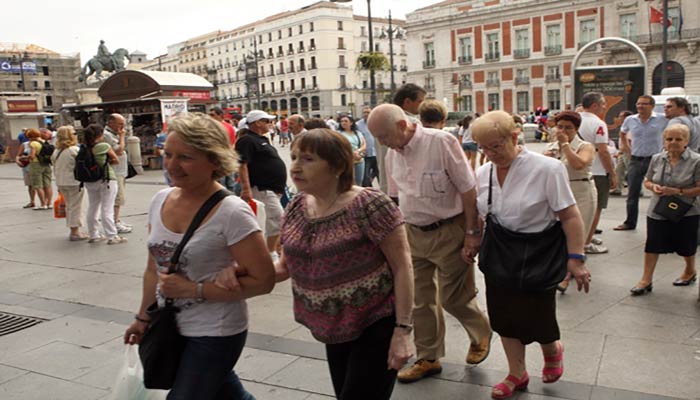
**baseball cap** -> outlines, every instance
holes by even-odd
[[[246,120],[247,124],[251,124],[259,120],[263,119],[267,119],[271,121],[275,120],[275,116],[268,114],[265,112],[261,110],[251,110],[247,115]]]

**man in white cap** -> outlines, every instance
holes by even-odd
[[[254,110],[247,114],[246,121],[249,132],[237,138],[235,148],[240,157],[240,164],[239,175],[241,187],[241,198],[246,201],[253,198],[265,204],[266,219],[265,232],[268,247],[274,262],[277,258],[276,248],[279,240],[280,222],[283,211],[280,201],[280,196],[284,193],[287,177],[286,165],[268,139],[267,134],[275,117],[260,110]]]

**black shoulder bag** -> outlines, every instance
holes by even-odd
[[[163,308],[159,308],[157,301],[149,306],[146,312],[150,317],[150,323],[140,341],[139,348],[139,355],[144,369],[144,386],[149,389],[171,389],[175,380],[184,346],[184,338],[180,335],[176,320],[176,315],[180,310],[175,306],[172,298],[167,298]],[[222,200],[231,193],[222,189],[211,196],[202,206],[194,217],[185,234],[172,256],[168,273],[176,273],[180,255],[185,246],[210,211]]]
[[[670,196],[659,196],[659,200],[654,208],[653,212],[673,222],[678,222],[683,218],[693,205],[693,203],[689,203],[681,197],[676,195]],[[667,161],[665,161],[662,169],[661,178],[661,185],[664,186],[664,179]]]
[[[528,291],[543,291],[553,288],[566,277],[567,267],[567,255],[566,238],[560,221],[543,231],[534,233],[524,233],[512,231],[500,225],[491,213],[492,199],[492,186],[493,164],[489,176],[488,212],[486,218],[486,227],[479,254],[479,268],[483,272],[488,283],[495,286]]]

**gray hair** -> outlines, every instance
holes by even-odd
[[[596,104],[599,104],[603,101],[604,97],[603,93],[599,92],[587,92],[582,98],[582,99],[581,103],[584,109],[587,109],[591,107]]]

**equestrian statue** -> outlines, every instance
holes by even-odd
[[[98,48],[98,54],[89,60],[82,69],[79,79],[80,82],[84,82],[88,77],[94,74],[97,79],[101,81],[102,79],[101,73],[104,71],[109,72],[118,72],[125,69],[124,58],[129,59],[129,53],[126,49],[122,48],[117,49],[114,53],[110,53],[104,43],[104,40],[100,40],[100,44]]]

